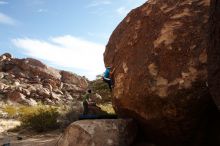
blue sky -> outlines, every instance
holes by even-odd
[[[115,28],[131,9],[136,8],[142,4],[147,0],[0,0],[0,54],[7,52],[11,53],[15,57],[19,58],[30,57],[38,59],[50,66],[60,69],[71,71],[80,75],[83,75],[92,80],[96,75],[100,74],[104,71],[103,54],[105,47],[112,32]]]

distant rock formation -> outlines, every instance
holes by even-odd
[[[30,58],[22,59],[13,58],[11,54],[7,53],[0,56],[0,94],[3,95],[0,100],[10,101],[12,102],[25,104],[30,105],[34,105],[40,101],[47,104],[57,104],[69,101],[74,98],[78,98],[86,89],[88,85],[87,79],[79,76],[70,72],[62,71],[47,66],[41,62],[35,59]]]
[[[209,30],[208,27],[210,0],[148,0],[145,4],[136,9],[132,10],[124,19],[113,32],[107,45],[104,55],[105,66],[111,66],[116,69],[114,75],[115,85],[113,95],[113,103],[118,114],[127,117],[132,117],[138,121],[147,137],[150,140],[160,145],[179,145],[190,145],[193,140],[197,139],[194,137],[197,133],[200,125],[206,120],[209,107],[213,107],[212,102],[208,89],[207,78],[207,54]]]

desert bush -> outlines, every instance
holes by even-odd
[[[3,112],[7,113],[7,117],[10,118],[18,118],[22,115],[27,115],[37,112],[38,109],[43,108],[48,106],[40,104],[39,104],[36,106],[29,106],[17,104],[18,105],[11,105],[7,104],[3,106],[2,109]]]
[[[57,108],[53,107],[41,107],[28,112],[27,113],[27,109],[24,108],[23,111],[26,111],[26,112],[21,113],[20,119],[22,123],[22,126],[29,127],[36,131],[41,132],[49,130],[52,130],[58,128],[58,124],[57,119],[59,115]]]
[[[16,118],[14,117],[18,116],[17,109],[15,106],[9,105],[5,105],[7,106],[3,107],[3,112],[7,113],[7,117],[10,118]]]
[[[19,106],[17,111],[20,116],[29,115],[30,115],[37,112],[38,110],[39,109],[44,107],[38,106],[26,106],[22,105],[20,106]]]

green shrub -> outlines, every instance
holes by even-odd
[[[43,108],[39,108],[35,111],[36,110],[32,110],[35,112],[25,112],[25,114],[22,114],[20,118],[21,122],[22,122],[22,126],[29,127],[36,131],[41,132],[49,130],[52,130],[58,128],[58,124],[57,119],[59,115],[59,114],[56,108],[52,107],[45,107]]]

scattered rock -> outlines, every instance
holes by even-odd
[[[53,91],[54,93],[63,95],[64,94],[61,90],[57,89],[54,89]]]
[[[9,100],[13,101],[14,102],[23,103],[21,102],[25,101],[26,97],[25,99],[26,96],[21,93],[17,91],[11,91],[13,92],[9,92],[7,96]]]
[[[40,96],[46,97],[44,98],[49,98],[51,96],[50,91],[46,88],[39,88],[38,87],[37,92]]]
[[[53,93],[51,95],[52,99],[54,99],[58,101],[61,101],[61,96],[57,94]]]
[[[27,101],[28,105],[32,106],[36,106],[37,104],[37,103],[34,99],[31,98],[27,99]]]
[[[51,88],[57,89],[60,85],[61,84],[60,81],[56,81],[51,79],[44,79],[43,81],[43,85],[47,86],[48,85],[53,87]]]
[[[19,86],[21,84],[17,81],[15,81],[14,84],[14,86]]]
[[[27,96],[30,96],[31,92],[27,89],[22,89],[22,93]]]
[[[0,90],[4,90],[5,86],[5,84],[0,82]]]
[[[75,92],[80,90],[80,88],[73,84],[69,84],[65,83],[64,82],[62,90],[70,91],[71,92]]]
[[[45,100],[45,104],[54,105],[55,103],[51,100],[47,98]]]
[[[4,78],[4,73],[2,72],[0,72],[0,79]]]
[[[57,146],[57,142],[61,135],[60,136],[60,131],[52,131],[45,133],[33,133],[32,131],[28,130],[23,130],[22,133],[10,133],[12,132],[5,133],[1,133],[0,136],[0,144],[1,146],[6,143],[10,143],[10,146]],[[9,125],[11,123],[15,125],[14,123],[7,121]],[[1,124],[1,118],[0,120],[0,126]]]
[[[49,89],[50,93],[51,92],[53,91],[53,87],[48,83],[45,83],[44,85],[43,83],[43,87]]]

